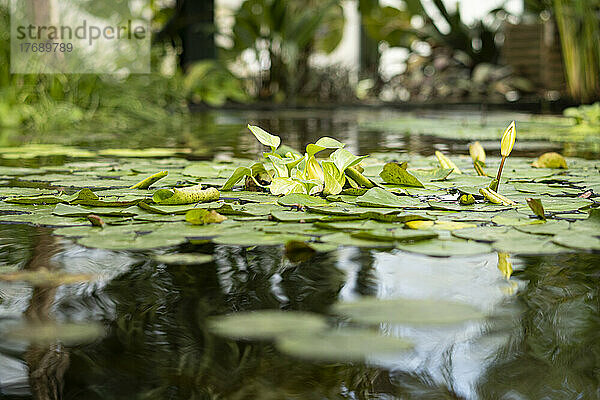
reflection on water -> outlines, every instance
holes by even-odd
[[[20,318],[38,321],[100,321],[107,328],[104,336],[89,344],[62,344],[59,339],[49,345],[18,346],[1,338],[0,388],[4,398],[67,399],[178,399],[201,398],[251,399],[369,398],[564,399],[597,397],[600,342],[598,255],[586,254],[512,259],[515,272],[509,283],[497,266],[497,254],[451,259],[345,248],[298,263],[288,261],[279,247],[245,248],[206,245],[185,247],[185,251],[214,251],[215,262],[198,266],[163,265],[139,254],[100,252],[83,257],[88,250],[55,241],[48,230],[3,224],[0,228],[2,250],[0,257],[3,271],[20,268],[66,268],[72,271],[100,274],[100,281],[47,288],[1,283],[1,328]],[[338,298],[349,299],[362,295],[376,295],[382,298],[402,297],[451,299],[472,303],[492,316],[485,321],[441,328],[382,325],[384,333],[410,338],[416,345],[415,349],[400,356],[374,358],[367,364],[313,363],[282,355],[268,342],[231,341],[214,335],[207,328],[207,317],[240,310],[273,309],[303,310],[324,313]]]

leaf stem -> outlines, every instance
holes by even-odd
[[[500,165],[498,171],[496,179],[498,183],[498,187],[499,185],[501,176],[503,168],[506,158],[507,157],[502,157]]]

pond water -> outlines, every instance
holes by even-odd
[[[511,256],[513,274],[500,270],[497,252],[471,256],[433,257],[398,250],[378,250],[347,246],[292,262],[282,246],[235,246],[215,243],[183,244],[168,252],[213,254],[211,262],[188,265],[161,261],[154,256],[161,251],[114,251],[84,247],[64,237],[54,236],[52,227],[0,223],[0,273],[47,270],[64,272],[84,278],[66,285],[61,281],[0,282],[0,399],[507,399],[600,399],[600,253],[580,252],[546,256]],[[279,350],[271,340],[236,340],[215,334],[210,323],[212,317],[241,311],[275,309],[313,312],[327,316],[329,324],[346,324],[332,315],[331,308],[336,302],[356,300],[362,296],[456,301],[477,307],[487,318],[446,325],[380,324],[378,329],[386,335],[407,338],[413,345],[411,350],[367,356],[363,361],[323,361],[311,356],[292,356]],[[189,159],[256,158],[263,149],[244,129],[247,121],[281,135],[285,144],[299,149],[323,136],[336,137],[355,154],[389,153],[430,156],[436,149],[451,154],[468,154],[467,139],[455,140],[433,135],[415,135],[377,123],[405,117],[391,111],[348,111],[336,112],[244,112],[196,114],[184,132],[108,137],[92,144],[101,147],[190,147]],[[543,141],[537,136],[517,144],[515,156],[534,156],[546,151],[560,151],[570,156],[598,159],[598,152],[589,141]],[[1,159],[2,168],[60,166],[73,161],[67,154],[48,157]],[[506,115],[459,114],[445,117],[488,124],[505,120]],[[31,328],[19,329],[24,320],[55,328],[45,336]],[[482,139],[490,155],[499,155],[499,140]],[[82,147],[91,146],[90,136],[71,137],[70,142]],[[87,274],[96,278],[87,283]]]

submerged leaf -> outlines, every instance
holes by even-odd
[[[306,206],[308,205],[313,206],[324,205],[329,203],[326,200],[320,197],[312,196],[302,193],[293,193],[284,196],[278,199],[277,203],[283,206],[293,206],[297,205]]]

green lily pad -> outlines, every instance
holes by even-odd
[[[74,206],[62,204],[58,204],[54,210],[52,214],[65,217],[84,217],[90,214],[105,216],[117,216],[122,217],[133,216],[137,213],[129,211],[116,209],[112,207],[92,207]]]
[[[465,256],[488,253],[492,251],[492,248],[486,244],[473,241],[463,240],[425,240],[412,243],[397,243],[396,247],[401,250],[432,256],[440,257],[459,256]]]
[[[541,235],[554,235],[562,233],[566,233],[570,228],[570,223],[566,221],[553,221],[549,220],[545,223],[541,224],[516,225],[515,229],[522,232],[527,233]]]
[[[379,175],[385,182],[394,184],[398,184],[406,186],[425,187],[421,181],[416,177],[407,171],[407,162],[400,164],[392,162],[385,164],[382,171]]]
[[[166,254],[156,255],[152,257],[156,262],[164,264],[181,265],[193,265],[210,263],[214,260],[214,256],[208,254],[186,253],[174,253],[172,254]]]
[[[366,297],[354,302],[343,302],[335,304],[332,309],[334,313],[346,316],[352,320],[360,323],[373,325],[383,323],[415,325],[444,325],[461,323],[484,318],[483,313],[473,306],[463,303],[434,299],[409,299],[400,298],[389,300],[384,300]]]
[[[277,349],[286,354],[296,357],[313,361],[339,362],[364,361],[367,357],[388,355],[409,350],[413,347],[412,343],[405,339],[389,336],[383,336],[371,330],[345,329],[333,331],[327,331],[304,335],[292,334],[288,336],[283,336],[277,339],[276,344]]]
[[[582,234],[574,232],[575,233],[564,234],[560,234],[553,237],[552,241],[558,245],[563,246],[574,249],[581,250],[585,250],[600,251],[600,238],[588,235],[589,234]]]
[[[525,236],[522,234],[520,235],[515,234],[497,241],[492,244],[493,248],[497,251],[521,255],[536,255],[557,254],[569,252],[569,249],[566,248],[553,243],[551,238],[540,236],[529,235]]]
[[[377,187],[375,187],[368,190],[364,195],[360,196],[356,199],[356,203],[361,206],[372,207],[410,208],[424,208],[420,201],[408,196],[398,196],[384,189]]]
[[[299,205],[304,206],[308,205],[313,206],[317,206],[327,204],[329,202],[322,198],[301,193],[292,193],[279,198],[278,203],[283,206],[288,206]]]
[[[209,324],[211,331],[218,335],[236,339],[269,340],[293,334],[311,334],[327,329],[328,325],[324,317],[314,313],[291,311],[289,312],[277,310],[263,310],[261,311],[240,312],[212,318]]]
[[[371,230],[353,233],[352,236],[359,239],[393,241],[406,242],[437,238],[438,234],[431,231],[419,231],[408,229],[396,229],[392,230],[386,229],[378,229],[376,230]]]
[[[66,345],[74,345],[90,343],[103,336],[104,332],[102,325],[95,323],[66,323],[47,322],[43,323],[24,323],[16,326],[9,330],[4,334],[7,339],[42,346],[47,346],[55,343],[58,341]]]
[[[336,244],[340,246],[351,246],[367,248],[391,248],[394,246],[393,242],[383,241],[382,240],[364,239],[354,237],[347,233],[343,232],[340,232],[322,236],[319,239],[323,242],[331,244]]]

